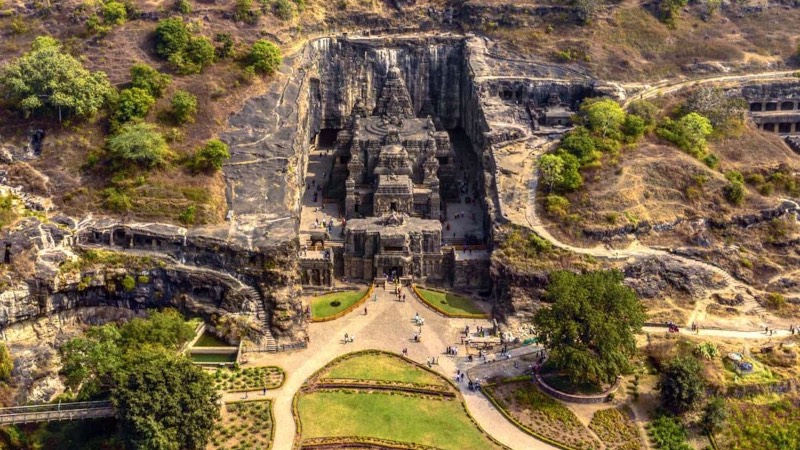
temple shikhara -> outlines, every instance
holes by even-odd
[[[442,184],[450,186],[455,185],[454,153],[447,132],[437,131],[432,118],[415,118],[408,92],[397,68],[388,70],[387,78],[373,115],[368,116],[360,102],[356,103],[351,114],[350,127],[340,132],[335,143],[336,156],[342,161],[347,161],[347,175],[345,191],[345,215],[347,219],[345,230],[344,275],[349,278],[371,280],[375,277],[395,277],[408,276],[437,279],[441,277],[442,202],[440,188]]]

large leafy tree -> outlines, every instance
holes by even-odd
[[[137,87],[133,87],[121,91],[115,106],[112,118],[112,128],[115,129],[125,123],[134,119],[140,119],[145,117],[156,100],[147,90]]]
[[[580,109],[580,115],[588,128],[603,138],[608,137],[616,138],[623,123],[626,116],[625,112],[617,102],[611,99],[605,98],[601,99],[588,99],[583,102]]]
[[[127,447],[133,449],[166,450],[202,449],[206,447],[215,422],[219,417],[218,395],[209,376],[184,357],[175,357],[164,351],[156,351],[146,348],[132,355],[127,369],[117,372],[111,398],[119,421],[122,438]]]
[[[691,410],[705,394],[706,382],[702,375],[702,370],[697,360],[689,356],[677,358],[668,364],[662,371],[658,385],[663,406],[674,413],[682,413]]]
[[[636,350],[634,334],[641,329],[645,317],[643,307],[632,289],[622,285],[623,274],[615,271],[597,271],[580,274],[564,271],[551,272],[545,299],[553,305],[538,310],[533,319],[540,339],[550,353],[550,360],[574,382],[610,383],[621,373],[629,368],[629,360]]]
[[[542,182],[547,186],[549,191],[551,191],[555,185],[562,181],[562,174],[564,167],[564,162],[562,158],[553,154],[546,154],[539,159],[538,164]]]
[[[104,72],[90,72],[74,57],[63,52],[59,43],[53,38],[42,36],[35,39],[31,51],[7,65],[0,74],[0,85],[6,96],[28,117],[32,113],[40,110],[57,112],[60,121],[64,115],[89,116],[95,114],[104,104],[113,91]]]

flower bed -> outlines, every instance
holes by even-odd
[[[222,449],[229,450],[265,450],[271,448],[274,431],[270,400],[255,400],[253,401],[227,403],[223,409],[221,419],[215,426],[208,448],[212,450]]]
[[[595,439],[589,431],[567,407],[542,392],[533,384],[529,381],[515,381],[496,385],[485,386],[483,390],[506,415],[520,428],[533,436],[550,442],[563,448],[574,449],[592,449],[600,447],[600,443]]]
[[[281,368],[274,366],[240,369],[217,369],[214,373],[213,377],[216,389],[225,391],[234,392],[263,389],[275,389],[279,387],[283,384],[285,377],[285,373]]]
[[[639,450],[644,448],[641,441],[636,425],[631,419],[630,409],[626,407],[621,408],[613,408],[597,411],[593,416],[589,425],[589,428],[596,433],[601,440],[605,443],[608,450]]]

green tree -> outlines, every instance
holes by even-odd
[[[564,150],[578,158],[582,166],[590,164],[594,162],[600,158],[600,154],[597,150],[596,143],[594,139],[585,127],[579,126],[565,136],[562,140],[559,148]]]
[[[625,118],[621,130],[629,142],[635,142],[645,134],[647,130],[647,126],[645,120],[639,116],[628,114]]]
[[[4,382],[8,382],[11,378],[11,374],[13,370],[14,364],[13,359],[5,342],[0,342],[0,381]]]
[[[192,8],[191,3],[187,0],[177,0],[175,4],[175,8],[179,13],[184,14],[189,14],[192,12]]]
[[[687,356],[677,358],[672,361],[662,370],[658,384],[662,405],[671,412],[679,414],[690,411],[705,394],[706,383],[701,374],[702,369],[696,359]]]
[[[665,122],[657,131],[658,135],[667,140],[675,144],[680,148],[695,157],[701,158],[705,155],[706,149],[706,138],[713,132],[713,128],[709,120],[698,113],[693,112],[683,116],[679,120],[675,121],[668,119]]]
[[[143,89],[149,93],[153,98],[160,98],[163,94],[164,90],[168,87],[172,80],[169,75],[160,73],[158,70],[144,63],[137,63],[131,67],[131,86],[137,88]]]
[[[659,108],[647,100],[637,100],[630,103],[628,107],[628,114],[637,116],[643,119],[648,128],[654,127],[658,123]]]
[[[217,139],[210,139],[204,146],[197,150],[192,164],[196,171],[209,171],[221,169],[224,162],[230,158],[229,148],[225,143]]]
[[[588,24],[595,16],[603,0],[572,0],[573,6],[581,23]]]
[[[690,94],[683,108],[689,112],[695,112],[707,118],[715,130],[728,132],[742,127],[745,122],[746,116],[748,109],[748,102],[743,98],[730,95],[720,88],[716,87],[711,88],[707,87],[697,89]]]
[[[590,99],[583,102],[580,109],[582,118],[588,128],[599,135],[603,138],[607,137],[616,138],[623,123],[625,118],[625,112],[616,101],[605,98],[603,99]]]
[[[548,191],[552,191],[553,187],[562,181],[562,174],[564,167],[564,162],[562,158],[554,154],[546,154],[539,159],[538,164],[542,182],[547,186]]]
[[[645,318],[644,309],[633,290],[622,284],[623,273],[615,271],[597,271],[580,274],[564,271],[551,272],[545,298],[552,306],[539,309],[533,319],[540,340],[550,353],[550,360],[576,383],[589,382],[596,384],[613,382],[618,375],[630,368],[629,358],[633,356],[636,350],[635,333],[641,329]]]
[[[244,22],[250,24],[255,24],[260,16],[261,11],[257,9],[253,10],[253,0],[237,0],[233,16],[235,20]]]
[[[160,21],[156,27],[155,36],[156,34],[155,50],[157,55],[164,59],[169,59],[171,56],[182,53],[185,49],[192,35],[181,18],[169,18]]]
[[[120,332],[120,345],[124,347],[131,347],[156,344],[165,348],[177,351],[183,343],[190,340],[194,335],[194,330],[176,309],[167,308],[161,311],[151,311],[146,318],[135,318],[121,327]]]
[[[276,72],[280,65],[282,60],[281,51],[275,44],[265,40],[258,40],[252,45],[248,55],[248,63],[254,67],[258,72],[270,75]]]
[[[140,119],[145,117],[156,100],[146,90],[136,87],[122,90],[116,103],[112,118],[112,128],[115,129],[125,123],[135,119]]]
[[[583,179],[580,173],[581,164],[577,157],[569,153],[563,151],[559,151],[555,154],[563,160],[563,168],[561,172],[561,178],[555,186],[557,190],[568,192],[579,189],[583,184]]]
[[[103,4],[103,20],[110,25],[122,25],[125,21],[127,16],[127,12],[124,4],[113,0]]]
[[[133,163],[146,167],[153,167],[164,162],[168,152],[167,144],[163,136],[152,124],[142,123],[130,123],[122,126],[118,134],[107,140],[107,146],[111,155],[118,164]]]
[[[31,51],[5,66],[0,73],[0,86],[13,106],[19,109],[28,117],[33,112],[38,110],[57,111],[60,121],[64,114],[74,114],[78,116],[90,116],[96,113],[105,103],[113,91],[104,72],[90,72],[84,68],[78,60],[71,56],[62,52],[60,44],[52,38],[42,36],[35,39]]]
[[[701,421],[703,428],[710,434],[714,434],[723,427],[727,419],[727,411],[724,398],[716,397],[707,403],[703,410],[703,415]]]
[[[184,357],[176,357],[164,352],[146,351],[132,353],[128,369],[118,372],[115,377],[115,385],[110,396],[119,422],[123,442],[131,449],[165,450],[201,449],[206,447],[215,424],[219,417],[218,395],[209,376]]]
[[[169,113],[173,121],[177,124],[183,124],[194,121],[194,117],[197,111],[197,98],[187,91],[179,90],[173,96],[171,100],[171,105]]]
[[[214,62],[215,58],[215,48],[209,39],[204,37],[200,37],[190,39],[180,59],[181,62],[177,64],[179,72],[183,74],[190,74],[201,73],[206,67]]]

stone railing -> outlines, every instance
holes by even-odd
[[[0,425],[20,424],[27,423],[72,420],[80,420],[94,418],[102,418],[114,416],[114,410],[109,401],[95,401],[93,402],[76,402],[4,408],[0,408]]]
[[[571,394],[560,391],[549,385],[543,379],[540,374],[536,374],[535,377],[542,391],[553,397],[566,402],[581,404],[596,404],[608,401],[609,394],[616,392],[620,385],[622,378],[618,376],[613,385],[607,390],[601,393],[597,394],[581,395],[583,394]]]

